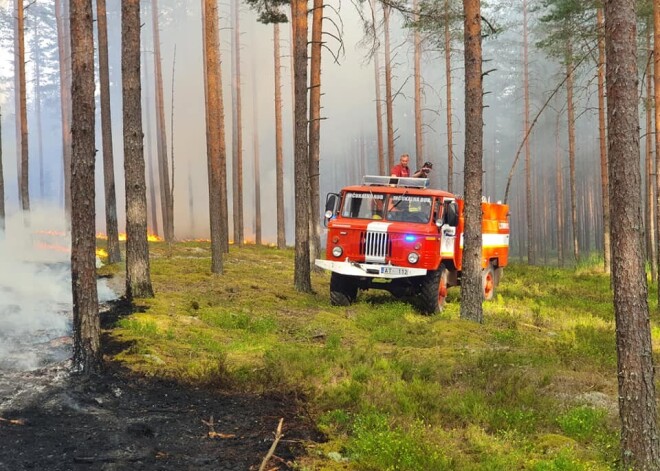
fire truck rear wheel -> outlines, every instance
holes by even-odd
[[[496,280],[495,271],[491,263],[487,267],[482,270],[482,278],[483,294],[484,300],[489,301],[494,298],[496,284]]]
[[[337,306],[348,306],[356,300],[358,288],[357,285],[351,277],[332,272],[330,286],[330,300],[332,305]]]
[[[422,281],[420,288],[420,308],[423,313],[429,315],[442,311],[447,294],[448,282],[448,270],[442,266],[438,270],[428,272]]]

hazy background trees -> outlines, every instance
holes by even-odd
[[[606,254],[605,217],[599,129],[597,18],[596,4],[581,2],[579,11],[563,9],[568,0],[528,0],[528,107],[525,106],[523,5],[495,1],[482,8],[487,21],[483,45],[484,69],[489,72],[484,85],[484,195],[494,200],[503,198],[507,174],[525,133],[525,108],[529,113],[529,176],[522,165],[515,167],[510,194],[513,255],[537,263],[575,262],[575,254]],[[418,24],[422,26],[416,48],[413,9],[407,13],[394,8],[389,12],[390,58],[385,60],[385,18],[381,2],[364,3],[360,15],[353,6],[326,4],[324,32],[336,34],[333,23],[338,23],[346,50],[337,63],[327,55],[322,64],[322,130],[319,147],[319,200],[327,192],[360,180],[362,173],[380,173],[379,141],[387,153],[385,65],[391,66],[392,156],[408,151],[414,159],[419,142],[425,159],[433,162],[432,184],[463,194],[464,117],[462,24],[457,1],[420,2]],[[175,238],[209,238],[208,197],[206,157],[200,4],[170,0],[159,1],[157,23],[160,34],[165,132],[172,139],[165,144],[170,156],[172,143],[178,148],[176,170],[168,166],[169,183],[177,189],[172,208]],[[254,147],[260,147],[260,202],[265,221],[279,213],[284,223],[262,223],[262,237],[265,243],[277,243],[279,229],[288,245],[294,244],[293,206],[294,180],[292,94],[288,34],[281,35],[280,92],[281,106],[281,196],[277,196],[277,165],[274,44],[273,30],[256,22],[256,13],[241,3],[241,87],[258,93],[243,93],[243,155],[254,155]],[[26,87],[31,202],[64,205],[69,187],[64,184],[70,145],[63,137],[69,136],[68,83],[67,25],[55,20],[67,15],[67,1],[42,0],[25,6]],[[142,19],[144,32],[141,56],[146,75],[143,96],[149,223],[149,231],[165,236],[162,182],[165,178],[158,172],[156,117],[154,22],[150,2],[143,2]],[[18,155],[13,76],[13,2],[0,3],[3,26],[0,81],[7,211],[13,213],[18,205]],[[111,107],[120,109],[120,16],[116,5],[108,5],[108,61]],[[255,240],[255,171],[254,159],[244,159],[242,172],[245,240]],[[120,145],[121,117],[116,113],[112,136],[115,142],[115,175],[122,175],[124,156]],[[223,3],[219,11],[221,44],[231,45],[231,8]],[[577,66],[572,74],[573,118],[569,119],[566,63],[569,58]],[[556,32],[580,30],[570,57]],[[105,198],[100,191],[97,200],[97,228],[106,233]],[[116,188],[119,231],[124,232],[124,188]],[[233,234],[233,193],[228,192],[230,234]],[[332,37],[324,33],[324,53],[337,48]],[[419,51],[421,75],[415,86],[415,49]],[[223,85],[225,97],[232,97],[228,67]],[[639,60],[640,77],[648,67],[648,54]],[[365,18],[371,25],[371,39],[364,42]],[[641,142],[645,159],[655,142]],[[379,135],[377,113],[383,114],[382,130]],[[415,96],[422,116],[415,120]],[[233,123],[227,122],[227,135],[233,136]],[[178,52],[176,68],[172,67],[175,46]],[[231,178],[234,166],[230,160],[226,169]],[[253,137],[257,125],[260,129],[258,143]],[[95,180],[102,182],[99,164]]]

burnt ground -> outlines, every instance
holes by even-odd
[[[283,437],[265,469],[272,470],[292,469],[292,461],[303,453],[302,441],[322,438],[292,399],[228,393],[209,388],[195,388],[169,381],[137,376],[113,362],[106,363],[104,374],[86,379],[69,373],[69,361],[52,361],[70,349],[70,339],[60,338],[32,346],[43,351],[48,364],[30,371],[0,370],[0,470],[207,470],[257,470],[272,444],[279,419],[283,417]],[[126,304],[116,303],[109,311],[102,314],[103,324],[107,328],[126,311]],[[127,346],[114,344],[105,335],[103,345],[107,354]]]

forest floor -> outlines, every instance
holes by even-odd
[[[285,438],[280,440],[266,469],[289,470],[296,455],[302,453],[301,442],[321,438],[313,425],[293,402],[282,396],[222,392],[164,379],[136,374],[112,359],[116,353],[129,347],[108,334],[118,320],[132,312],[126,302],[118,301],[104,306],[101,315],[104,330],[103,345],[105,362],[103,374],[86,379],[70,374],[70,360],[63,360],[71,350],[71,337],[64,337],[31,345],[45,366],[28,371],[0,371],[0,470],[40,470],[57,471],[80,470],[257,470],[272,445],[279,420],[283,419]]]
[[[257,470],[271,447],[279,421],[283,418],[283,435],[265,469],[311,471],[385,470],[410,471],[573,470],[606,471],[618,467],[619,445],[615,328],[609,279],[597,259],[569,268],[509,264],[494,300],[484,304],[484,323],[477,324],[460,319],[460,289],[451,287],[443,313],[426,317],[415,310],[413,299],[398,299],[379,290],[361,291],[355,303],[347,307],[330,306],[328,273],[312,272],[313,293],[298,293],[293,286],[294,251],[254,245],[232,246],[223,259],[224,274],[210,274],[210,245],[202,240],[172,244],[150,243],[150,262],[155,298],[109,303],[102,313],[105,373],[85,381],[68,373],[71,337],[50,340],[46,366],[36,370],[7,371],[0,362],[0,470]],[[660,363],[660,313],[656,300],[657,286],[651,285],[649,296],[655,364]],[[123,264],[104,266],[99,272],[117,292],[123,291]]]

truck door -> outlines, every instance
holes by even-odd
[[[440,229],[441,237],[441,256],[443,259],[447,258],[454,259],[454,254],[458,220],[458,206],[454,200],[445,200],[442,207],[442,216]]]

